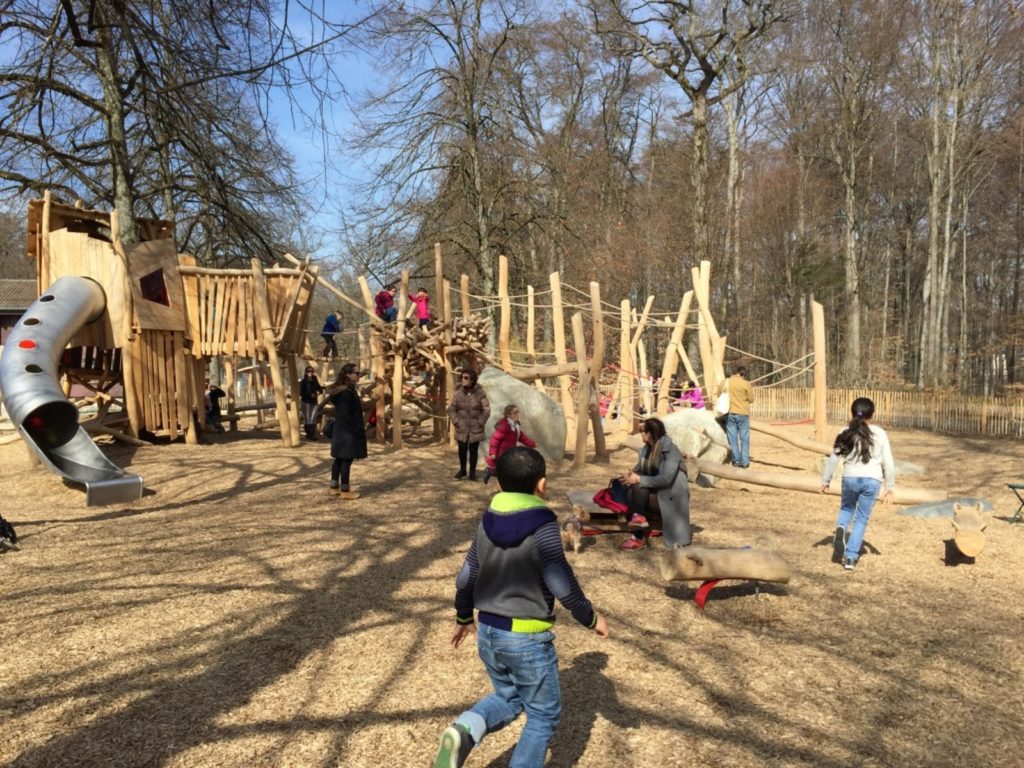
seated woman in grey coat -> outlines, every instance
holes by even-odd
[[[643,524],[649,512],[660,512],[666,546],[671,549],[677,544],[687,547],[691,542],[688,480],[682,454],[667,435],[663,422],[655,417],[642,421],[641,430],[643,444],[638,452],[638,460],[633,469],[621,478],[628,489],[628,501],[631,522]],[[620,546],[628,551],[645,547],[647,531],[635,534]]]

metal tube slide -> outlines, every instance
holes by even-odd
[[[66,398],[59,384],[59,360],[68,342],[82,326],[101,318],[106,305],[104,292],[99,284],[88,278],[66,276],[60,278],[30,306],[9,335],[0,364],[0,389],[9,417],[26,441],[51,470],[72,482],[85,486],[87,506],[131,502],[142,496],[143,482],[140,476],[128,473],[109,461],[79,424],[78,411]]]

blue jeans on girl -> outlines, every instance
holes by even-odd
[[[512,722],[525,710],[527,719],[509,764],[510,768],[541,768],[544,764],[547,749],[561,715],[560,681],[553,632],[528,633],[504,631],[484,624],[478,624],[478,651],[494,687],[494,692],[474,705],[456,719],[456,723],[466,726],[477,745],[487,733],[498,731]]]
[[[856,562],[859,556],[866,528],[876,501],[881,489],[881,482],[877,479],[862,477],[844,477],[842,481],[841,504],[836,526],[844,528],[849,532],[845,552],[847,558]],[[851,516],[853,521],[852,529],[850,526]]]

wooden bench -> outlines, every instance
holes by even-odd
[[[583,526],[606,533],[614,533],[618,532],[629,533],[647,531],[662,531],[662,521],[659,514],[651,514],[647,516],[648,526],[630,525],[628,513],[617,513],[599,506],[593,501],[594,491],[570,490],[566,495],[571,506],[582,508],[590,517],[583,521]]]

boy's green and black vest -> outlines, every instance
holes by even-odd
[[[545,523],[556,522],[556,517],[541,498],[531,494],[498,493],[483,516],[476,538],[479,573],[474,590],[474,599],[479,623],[514,632],[541,632],[550,629],[554,622],[553,597],[544,585],[534,538],[535,531]]]

